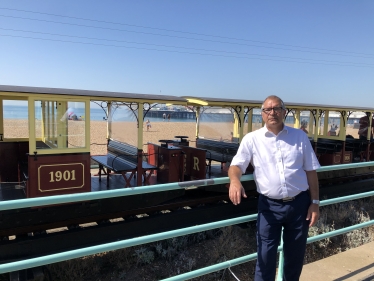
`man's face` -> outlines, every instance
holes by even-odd
[[[283,126],[283,121],[286,113],[284,109],[282,109],[281,101],[277,99],[268,99],[264,102],[262,112],[262,117],[264,121],[266,124],[267,128],[277,128],[281,129]]]

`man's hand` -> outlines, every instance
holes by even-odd
[[[232,182],[230,183],[229,194],[230,199],[233,203],[235,205],[240,204],[241,200],[241,197],[247,198],[247,196],[243,187],[239,180],[238,182]]]
[[[239,179],[238,181],[234,181],[230,182],[229,196],[231,201],[234,205],[239,205],[242,198],[242,196],[247,199],[247,194],[245,194],[244,188],[240,182]]]
[[[230,200],[232,201],[234,205],[240,204],[241,200],[241,197],[247,198],[243,187],[240,181],[240,176],[241,178],[242,173],[239,167],[235,166],[230,166],[228,173],[230,179],[229,196]]]
[[[309,226],[310,227],[314,226],[317,222],[317,219],[318,221],[320,215],[319,210],[319,205],[315,204],[310,204],[308,211],[307,218],[305,219],[310,221]]]

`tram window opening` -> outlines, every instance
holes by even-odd
[[[312,116],[310,112],[311,111],[302,110],[300,111],[299,122],[299,129],[303,130],[306,134],[310,135],[314,133],[315,127]]]
[[[339,136],[340,131],[341,127],[341,121],[340,123],[341,118],[341,114],[339,112],[333,111],[329,111],[328,114],[328,120],[327,135],[330,136]]]
[[[28,102],[24,100],[3,100],[3,138],[8,139],[14,139],[29,138],[28,115]]]
[[[203,137],[208,139],[225,142],[232,142],[237,143],[239,134],[239,119],[237,115],[234,110],[230,108],[214,107],[209,107],[200,112],[200,119],[199,138]]]
[[[243,133],[244,135],[248,133],[249,132],[257,130],[261,128],[262,128],[263,124],[262,125],[261,109],[257,108],[255,108],[251,110],[251,112],[253,114],[250,115],[246,112],[248,114],[246,118],[245,120],[245,124],[243,129]],[[252,118],[248,117],[248,116],[252,116]]]
[[[293,127],[294,127],[295,119],[293,115],[287,115],[284,121],[286,126]]]
[[[44,100],[40,101],[35,101],[35,129],[36,141],[41,140],[48,146],[46,147],[37,146],[40,149],[46,148],[57,149],[81,148],[85,147],[86,129],[86,121],[84,117],[85,109],[85,102],[57,101]]]

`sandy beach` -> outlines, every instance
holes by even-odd
[[[171,140],[175,139],[175,136],[187,136],[190,142],[190,146],[195,147],[196,124],[193,122],[182,122],[166,121],[164,122],[152,122],[148,132],[145,125],[143,128],[143,149],[147,152],[147,142],[159,144],[159,141],[164,139]],[[104,121],[91,121],[90,126],[90,131],[91,155],[106,154],[106,141],[107,123]],[[211,123],[204,123],[200,124],[200,129],[199,136],[202,137],[226,141],[230,140],[232,129],[232,123],[228,122],[213,122]],[[137,146],[137,127],[135,122],[114,122],[112,126],[112,138]],[[4,138],[28,138],[29,133],[28,126],[28,120],[20,119],[4,119]],[[74,135],[78,135],[84,133],[84,123],[77,121],[69,121],[69,134]],[[346,133],[358,138],[358,130],[349,126]],[[82,146],[82,140],[72,136],[69,141],[75,145]],[[261,123],[254,123],[253,129],[257,129],[261,127]],[[41,135],[41,130],[37,129],[37,135]],[[244,126],[244,132],[247,133],[247,126]]]

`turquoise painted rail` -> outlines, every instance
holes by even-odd
[[[87,200],[91,200],[124,196],[128,196],[169,190],[184,189],[189,189],[196,188],[200,186],[203,186],[229,183],[229,178],[227,177],[209,179],[184,182],[163,184],[137,187],[129,189],[124,189],[101,191],[87,193],[83,193],[64,195],[53,196],[6,201],[0,202],[0,211],[5,210],[38,206],[42,206],[54,204],[77,202]],[[374,166],[374,161],[358,163],[339,165],[324,166],[316,171],[321,172],[354,168],[367,167]],[[254,180],[252,175],[245,175],[240,179],[244,181]]]

